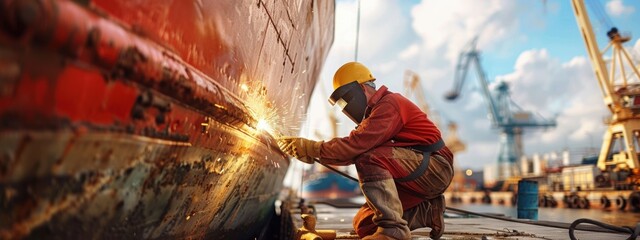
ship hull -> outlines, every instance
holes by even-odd
[[[290,161],[277,147],[273,134],[295,134],[333,38],[333,1],[180,1],[65,1],[41,0],[17,1],[5,0],[0,3],[0,131],[0,213],[0,238],[63,239],[113,238],[124,239],[195,238],[222,239],[249,239],[260,237],[274,212],[274,204]],[[265,119],[285,128],[267,131],[258,124]],[[296,101],[292,101],[291,94],[281,94],[282,89],[295,90]]]

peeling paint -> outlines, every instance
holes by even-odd
[[[291,5],[264,3],[256,5],[254,0],[230,1],[167,1],[159,2],[116,0],[0,0],[0,213],[0,239],[91,239],[95,238],[140,239],[188,238],[241,239],[257,237],[272,215],[289,161],[276,145],[272,135],[258,129],[258,117],[270,116],[278,119],[279,133],[292,134],[299,125],[303,114],[298,106],[307,106],[309,93],[295,103],[295,109],[290,109],[291,99],[281,94],[279,89],[312,90],[332,40],[333,28],[333,1],[294,0]],[[313,9],[299,9],[300,2],[327,10],[320,13],[307,13]],[[298,77],[296,70],[301,66],[314,72]],[[251,6],[249,20],[241,10]],[[310,55],[316,59],[310,63],[301,57]],[[239,84],[246,84],[248,91],[244,93]],[[318,45],[302,46],[302,42],[312,42]],[[314,18],[299,17],[313,14]],[[276,57],[278,64],[270,64]]]

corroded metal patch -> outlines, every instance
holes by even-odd
[[[276,145],[271,133],[258,128],[258,122],[266,117],[281,126],[279,133],[292,134],[298,126],[308,102],[310,94],[332,41],[333,27],[333,2],[304,0],[287,1],[163,1],[159,2],[116,0],[71,1],[67,0],[5,0],[0,2],[0,213],[0,238],[65,239],[109,238],[128,239],[186,238],[243,239],[257,237],[273,213],[273,204],[282,187],[282,183],[289,161]],[[294,101],[273,89],[295,89],[303,95]]]

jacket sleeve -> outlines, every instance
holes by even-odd
[[[346,165],[353,164],[354,160],[357,156],[390,140],[402,129],[403,123],[398,110],[394,105],[388,102],[381,102],[373,108],[370,116],[362,121],[358,128],[352,131],[349,136],[341,138],[335,138],[322,144],[320,150],[321,162],[329,164],[340,165]]]

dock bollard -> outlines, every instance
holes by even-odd
[[[330,230],[315,230],[316,223],[316,219],[314,215],[308,214],[302,214],[303,226],[299,229],[297,231],[296,235],[296,239],[301,240],[334,240],[337,235],[336,231]]]
[[[535,181],[521,180],[518,182],[517,205],[517,218],[537,220],[538,218],[538,183]]]

